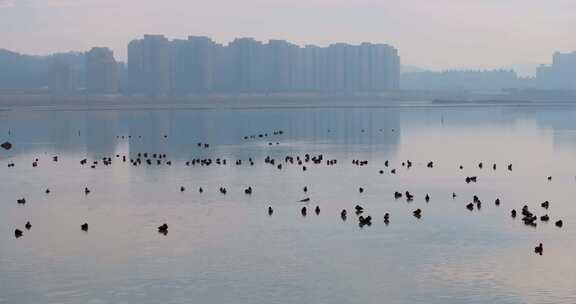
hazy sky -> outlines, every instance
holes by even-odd
[[[576,0],[314,0],[55,0],[0,0],[0,47],[28,53],[41,54],[69,50],[86,50],[92,46],[110,46],[119,58],[125,60],[127,42],[146,33],[160,33],[172,38],[182,38],[188,35],[207,35],[219,42],[227,42],[235,37],[248,36],[263,40],[273,38],[284,39],[300,44],[310,43],[324,45],[334,42],[358,43],[364,41],[390,43],[398,48],[404,64],[436,69],[468,67],[490,68],[521,64],[549,63],[552,51],[576,51]]]

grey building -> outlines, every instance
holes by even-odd
[[[50,64],[49,71],[49,89],[52,94],[68,94],[73,92],[77,89],[77,85],[75,79],[72,64],[63,60],[56,58],[54,58]]]
[[[576,52],[568,53],[555,52],[553,56],[551,65],[543,65],[537,68],[536,80],[538,87],[546,89],[576,89]]]
[[[225,92],[231,93],[304,92],[332,92],[336,93],[377,92],[399,89],[400,58],[396,49],[388,45],[365,43],[358,45],[338,43],[325,47],[320,47],[309,45],[303,48],[283,40],[270,40],[265,44],[252,38],[238,38],[224,46],[213,42],[210,38],[191,36],[186,40],[178,40],[168,41],[164,36],[154,35],[145,35],[143,39],[133,40],[128,47],[128,69],[129,87],[132,92],[156,95]]]
[[[113,51],[107,48],[95,47],[85,54],[86,91],[89,93],[110,94],[117,93],[119,89],[119,71],[117,62],[114,58]]]
[[[131,41],[128,47],[128,72],[130,80],[130,86],[133,93],[143,93],[151,95],[165,95],[171,93],[173,76],[172,67],[172,56],[173,54],[169,40],[162,35],[145,35],[143,39],[135,40]]]

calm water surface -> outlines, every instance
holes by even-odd
[[[11,151],[0,151],[0,303],[576,303],[576,107],[410,107],[406,108],[345,108],[237,110],[168,110],[14,111],[0,112],[0,141],[9,140],[15,145]],[[335,166],[307,164],[307,172],[291,164],[280,170],[263,162],[266,155],[279,159],[308,153],[339,161]],[[142,153],[166,153],[173,165],[133,167],[117,158],[115,154],[132,156]],[[552,220],[533,229],[510,217],[510,209],[519,209],[526,203],[538,215],[549,214]],[[227,158],[227,166],[187,167],[184,162],[196,158]],[[360,228],[352,209],[360,203],[374,219],[372,226]],[[82,159],[95,160],[111,156],[114,164],[91,169],[78,163]],[[319,205],[322,213],[300,216],[300,199],[310,196],[309,209]],[[410,190],[416,197],[412,203],[393,199],[393,192]],[[465,207],[476,193],[483,202],[483,209],[470,212]],[[283,130],[283,135],[244,140],[243,136],[268,132]],[[156,227],[165,222],[170,226],[167,236],[157,233]],[[544,256],[535,255],[532,248],[544,242]],[[352,166],[352,159],[368,159],[368,166]],[[464,177],[478,175],[478,183],[465,184]],[[424,212],[420,221],[410,214],[418,207]],[[400,164],[407,158],[415,163],[409,171]],[[25,230],[23,238],[14,239],[15,227]],[[548,212],[538,206],[546,199],[552,203]],[[349,209],[348,221],[340,220],[341,209]],[[390,225],[383,224],[383,213],[391,213]],[[87,234],[79,229],[85,221],[91,226]],[[553,226],[556,219],[564,220],[564,229]],[[197,148],[198,141],[211,144],[209,149]],[[250,197],[242,191],[250,185],[255,191]],[[217,191],[222,185],[229,190],[225,197]],[[29,232],[22,228],[28,220],[34,225]],[[20,197],[26,197],[26,206],[15,204]],[[505,170],[507,163],[514,163],[513,172]],[[93,191],[88,196],[82,192],[86,185]],[[246,164],[250,156],[256,161],[254,167]],[[40,160],[37,169],[31,165],[35,157]],[[244,166],[232,165],[238,159],[244,160]],[[428,161],[436,163],[433,169],[425,168]],[[268,205],[275,209],[273,216],[267,214]],[[493,203],[497,197],[503,202],[498,208]],[[388,173],[392,167],[398,170],[396,176]],[[429,204],[423,200],[427,192],[431,197]],[[50,159],[58,154],[59,163]],[[483,160],[484,170],[476,167]],[[390,159],[391,168],[383,166]]]

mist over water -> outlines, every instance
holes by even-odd
[[[576,108],[569,106],[419,107],[239,109],[88,110],[0,111],[0,141],[9,140],[15,148],[0,153],[0,303],[483,303],[576,303],[575,229],[576,213],[572,200],[576,195]],[[286,155],[303,157],[307,153],[339,160],[335,166],[307,164],[308,171],[287,163],[282,170],[263,162],[267,155],[282,163]],[[538,215],[549,214],[552,220],[533,229],[510,217],[510,209],[520,210],[526,203]],[[132,166],[115,157],[122,154],[135,159],[138,153],[166,153],[172,165]],[[373,225],[360,228],[352,210],[359,203],[373,219]],[[192,158],[227,158],[228,165],[184,166]],[[112,166],[80,166],[80,159],[98,160],[112,156]],[[30,221],[33,228],[16,241],[12,231]],[[471,212],[464,207],[478,194],[483,203],[482,209]],[[414,202],[393,198],[394,191],[408,191],[415,195]],[[163,222],[171,227],[166,237],[156,231]],[[534,246],[544,242],[544,255],[534,255]],[[368,166],[352,166],[353,159],[369,160]],[[465,184],[465,176],[478,176],[478,183]],[[244,140],[244,136],[268,133],[268,137]],[[423,217],[418,221],[411,212],[421,207]],[[539,208],[545,199],[552,203],[549,211]],[[346,222],[339,217],[342,208],[350,212]],[[302,205],[310,208],[307,217],[299,215]],[[415,164],[408,170],[400,164],[408,159]],[[388,226],[382,220],[386,211],[392,215]],[[88,233],[79,229],[83,222],[91,224]],[[565,221],[562,230],[553,225],[556,219]],[[248,185],[255,189],[252,195],[243,194]],[[15,201],[24,196],[28,202],[22,206]],[[227,195],[219,194],[218,187],[227,187]],[[210,143],[209,149],[199,148],[197,143]],[[317,205],[322,209],[318,216],[311,211]],[[275,208],[272,217],[267,214],[268,206]],[[37,169],[31,165],[35,158],[40,159]],[[502,202],[499,208],[493,204],[496,197]],[[233,165],[238,158],[245,162],[240,166]],[[305,197],[311,197],[310,203],[299,203]],[[91,189],[89,196],[83,193],[84,186]],[[435,161],[432,169],[425,167],[429,161]],[[274,130],[283,130],[283,135],[273,135]],[[248,158],[254,159],[254,166],[247,165]],[[505,170],[513,162],[514,171]]]

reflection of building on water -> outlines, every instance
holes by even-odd
[[[173,159],[189,159],[197,157],[212,157],[215,153],[222,152],[218,156],[238,158],[257,157],[279,153],[321,153],[327,149],[333,150],[338,144],[347,149],[351,146],[360,146],[363,152],[373,150],[394,150],[399,141],[399,116],[396,110],[352,109],[267,109],[265,110],[234,110],[168,111],[130,112],[122,113],[120,117],[123,121],[122,125],[130,130],[130,153],[132,157],[141,152],[166,153]],[[268,137],[244,140],[244,136],[264,134],[269,133]],[[208,143],[212,148],[206,149],[197,147],[197,143]],[[273,136],[274,130],[284,130],[284,134],[280,136]],[[259,144],[241,146],[247,142]],[[279,150],[276,146],[276,142],[282,143]],[[237,148],[223,149],[224,146]],[[137,138],[142,135],[142,139]]]
[[[10,133],[5,137],[16,144],[12,152],[23,153],[31,152],[48,153],[74,152],[84,149],[85,143],[84,138],[77,136],[78,130],[85,130],[85,116],[83,112],[38,111],[16,113],[7,112],[0,115],[0,130],[10,130]]]
[[[81,137],[85,140],[86,151],[87,157],[94,159],[105,157],[110,157],[115,151],[116,144],[115,139],[119,129],[119,113],[115,111],[88,111],[84,117],[86,125],[85,127],[85,131],[81,133]]]
[[[16,140],[31,142],[33,146],[24,145],[19,148],[40,150],[39,143],[57,150],[78,151],[93,159],[112,156],[116,154],[128,154],[133,158],[139,153],[166,153],[172,159],[189,159],[197,157],[221,157],[241,158],[283,155],[287,153],[325,153],[333,151],[339,153],[370,152],[387,153],[395,150],[399,142],[400,117],[397,109],[343,108],[328,108],[294,109],[228,110],[146,110],[122,111],[61,111],[20,114],[13,119],[2,120],[0,126],[4,129],[12,128]],[[210,149],[198,148],[197,143],[210,143]],[[272,135],[275,130],[284,130],[284,135]],[[244,140],[243,136],[256,135],[255,139]],[[268,137],[258,138],[259,134],[269,133]]]
[[[576,150],[576,124],[574,118],[574,113],[565,109],[555,109],[551,110],[543,110],[533,113],[537,124],[539,128],[550,128],[552,132],[551,136],[555,147],[566,148],[572,150]]]
[[[168,153],[170,141],[162,137],[170,133],[170,121],[169,112],[161,111],[126,111],[121,113],[120,119],[122,120],[122,134],[126,137],[122,141],[129,143],[128,147],[129,151],[124,151],[134,158],[140,153],[146,152],[153,153]]]

